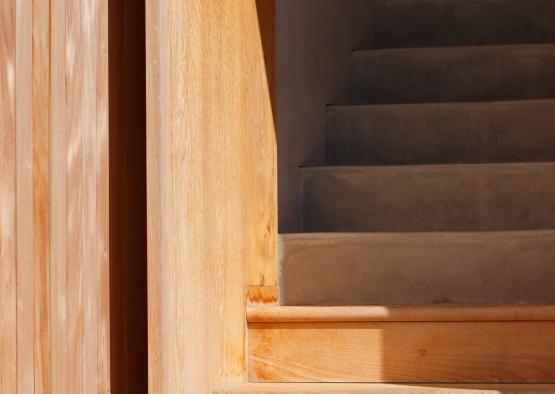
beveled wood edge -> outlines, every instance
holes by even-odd
[[[299,323],[322,322],[463,322],[496,321],[555,321],[555,305],[424,305],[412,306],[327,306],[322,307],[314,306],[251,306],[247,308],[247,323]]]

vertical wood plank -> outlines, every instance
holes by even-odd
[[[32,74],[33,54],[32,31],[33,13],[31,0],[21,0],[16,3],[16,141],[16,188],[17,200],[16,204],[17,252],[17,366],[18,392],[31,394],[34,390],[33,305],[33,202],[33,146],[32,95]]]
[[[122,107],[124,88],[123,77],[123,59],[124,55],[123,36],[124,28],[123,19],[124,7],[123,0],[109,2],[109,29],[110,53],[109,72],[110,84],[109,89],[110,103],[109,126],[111,131],[109,145],[110,157],[113,161],[109,175],[110,199],[110,258],[114,263],[110,265],[110,334],[111,340],[110,357],[111,383],[113,392],[124,393],[124,378],[125,370],[123,364],[123,313],[123,274],[124,258],[120,251],[122,230],[118,216],[122,214],[120,202],[122,179],[118,176],[123,166],[118,163],[126,161],[122,154],[125,150],[120,142],[123,126]]]
[[[50,241],[50,206],[49,185],[50,175],[49,171],[50,139],[49,109],[50,89],[49,83],[50,53],[50,3],[43,0],[33,0],[33,18],[32,35],[33,39],[32,102],[33,138],[32,142],[33,152],[33,227],[34,234],[33,257],[33,308],[34,330],[34,361],[35,393],[51,393],[50,340],[50,294],[49,281],[50,261],[49,257]]]
[[[66,91],[65,86],[66,70],[66,0],[51,0],[51,31],[50,106],[51,154],[50,158],[51,194],[50,208],[51,264],[51,345],[52,393],[68,394],[67,387],[69,371],[67,357],[67,330],[66,261],[67,216],[66,209],[66,160],[67,156],[65,118]]]
[[[275,96],[276,92],[275,81],[275,51],[276,41],[275,0],[256,0],[254,5],[257,13],[257,19],[253,21],[252,34],[257,34],[251,44],[257,57],[263,61],[264,68],[260,67],[263,63],[251,62],[245,71],[245,75],[260,79],[262,90],[258,92],[264,105],[254,109],[252,113],[253,118],[264,130],[268,130],[266,137],[270,139],[261,144],[262,149],[254,160],[265,164],[261,165],[268,173],[264,179],[268,184],[258,184],[260,203],[270,208],[265,211],[265,217],[261,218],[260,224],[265,224],[267,228],[259,229],[253,233],[258,237],[253,239],[254,252],[259,254],[257,258],[249,259],[245,266],[245,282],[247,286],[247,301],[251,303],[266,304],[276,303],[278,298],[277,281],[276,243],[277,235],[277,198],[274,194],[277,187],[277,169],[272,167],[276,159],[275,126]],[[264,248],[260,249],[261,244]]]
[[[15,61],[16,36],[15,31],[15,1],[2,1],[0,5],[0,103],[0,168],[0,394],[16,394],[17,388],[16,343],[17,345],[16,308],[16,194],[15,162],[16,152],[15,148],[16,136],[15,107]]]
[[[97,164],[96,181],[96,229],[97,255],[95,260],[97,281],[95,294],[97,298],[97,377],[97,394],[107,394],[111,393],[110,376],[110,285],[109,232],[110,213],[109,208],[109,174],[110,170],[109,143],[109,67],[108,52],[109,48],[108,9],[108,0],[97,0],[96,9],[97,19],[96,36],[96,101],[96,155],[95,160]]]
[[[150,394],[160,394],[172,391],[168,384],[168,379],[164,377],[164,347],[168,338],[163,333],[170,328],[163,324],[164,306],[163,290],[168,291],[168,286],[164,286],[164,279],[168,278],[166,271],[168,270],[168,243],[162,242],[162,234],[169,234],[167,202],[168,183],[167,172],[169,158],[167,144],[167,118],[168,114],[167,89],[167,61],[166,2],[158,0],[146,0],[146,56],[147,128],[147,179],[148,199],[147,220],[148,242],[148,354],[148,381]]]
[[[241,382],[245,377],[245,286],[276,286],[276,230],[275,137],[270,96],[255,0],[236,1],[194,0],[147,0],[147,112],[149,336],[149,390],[152,394],[180,391],[209,394],[217,386]]]
[[[65,38],[66,20],[65,16],[66,10],[65,0],[51,0],[51,93],[51,113],[50,117],[51,141],[51,205],[51,307],[51,347],[52,389],[54,393],[67,393],[67,377],[68,373],[67,364],[67,327],[66,314],[67,310],[66,287],[66,248],[67,226],[66,203],[66,160],[67,156],[65,122],[65,85],[66,51]]]
[[[83,325],[83,367],[83,393],[91,394],[96,392],[98,336],[97,327],[98,317],[97,313],[98,301],[97,295],[98,273],[97,269],[99,262],[97,252],[96,204],[97,200],[96,187],[97,180],[96,141],[96,107],[97,101],[96,92],[97,60],[96,56],[97,36],[96,1],[81,2],[81,33],[78,45],[79,49],[79,55],[83,60],[83,66],[80,71],[82,79],[79,83],[81,87],[79,122],[82,139],[82,166],[80,175],[82,202],[81,232],[83,245],[82,280],[83,313],[82,317]]]
[[[65,129],[66,133],[67,153],[66,160],[67,194],[66,198],[67,220],[66,288],[67,294],[67,310],[66,314],[67,330],[67,373],[66,392],[79,394],[83,392],[83,321],[82,288],[84,261],[83,242],[84,238],[83,225],[82,178],[83,172],[83,123],[86,119],[82,112],[88,113],[85,107],[84,55],[82,47],[83,5],[80,0],[67,0],[66,5],[66,121]]]

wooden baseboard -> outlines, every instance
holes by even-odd
[[[542,394],[555,393],[555,385],[517,384],[457,384],[453,385],[443,384],[408,385],[386,384],[371,384],[349,383],[340,384],[320,383],[250,383],[233,388],[218,390],[215,394]]]
[[[314,308],[303,318],[276,309],[273,318],[268,316],[262,319],[260,311],[249,310],[249,381],[254,382],[379,382],[506,383],[555,383],[555,319],[552,320],[552,307],[473,307],[451,313],[445,308],[430,314],[431,307],[422,307],[420,319],[416,313],[398,309],[390,315],[365,307],[345,308],[345,317],[338,314],[339,309],[331,310]],[[254,322],[267,319],[271,322]],[[324,321],[327,313],[330,321]],[[276,319],[277,313],[284,314]],[[529,308],[529,314],[524,313]]]

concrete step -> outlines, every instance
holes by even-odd
[[[555,2],[551,0],[375,0],[375,42],[377,47],[410,47],[471,45],[517,43],[539,43],[555,41]]]
[[[434,304],[445,303],[468,304],[534,304],[555,303],[555,289],[551,282],[555,275],[555,229],[542,231],[427,233],[362,233],[290,234],[281,235],[279,240],[280,286],[280,302],[285,305],[353,305]]]
[[[453,103],[339,106],[329,107],[327,113],[327,162],[331,165],[354,165],[468,163],[546,161],[555,161],[555,100],[532,100],[482,103]]]
[[[353,103],[409,103],[432,102],[517,100],[555,98],[555,45],[551,44],[541,45],[515,45],[433,48],[369,50],[353,52]]]
[[[301,167],[300,216],[302,230],[309,232],[382,232],[472,230],[518,230],[555,228],[555,163],[522,163],[518,164],[429,165],[417,166],[333,167]]]

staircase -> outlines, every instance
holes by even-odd
[[[352,105],[328,107],[327,166],[301,168],[300,219],[303,233],[280,235],[280,306],[250,307],[248,312],[249,332],[249,384],[220,393],[250,394],[280,393],[555,393],[555,302],[555,0],[375,0],[375,49],[352,52]]]

